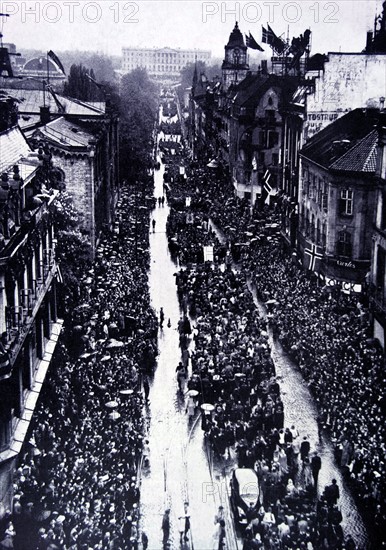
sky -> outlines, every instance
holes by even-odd
[[[269,23],[276,34],[286,37],[289,29],[289,37],[297,36],[308,28],[312,31],[312,53],[326,53],[330,51],[359,52],[365,47],[367,31],[373,28],[375,15],[382,12],[382,0],[297,0],[228,1],[174,0],[138,0],[134,1],[118,0],[89,1],[85,0],[55,0],[49,1],[11,0],[0,2],[0,13],[10,13],[10,17],[2,18],[4,41],[15,43],[19,52],[23,53],[23,48],[60,51],[71,49],[78,50],[90,50],[111,55],[120,55],[123,46],[148,47],[168,47],[211,50],[213,57],[223,58],[224,47],[237,20],[243,33],[251,32],[257,42],[261,43],[261,27]],[[263,45],[264,49],[271,54],[267,46]]]

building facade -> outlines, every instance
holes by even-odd
[[[370,266],[372,245],[372,230],[376,201],[377,178],[375,176],[378,134],[375,128],[379,118],[379,110],[368,110],[356,109],[330,125],[308,141],[301,151],[302,168],[299,186],[299,210],[298,249],[304,268],[315,273],[329,286],[340,287],[344,292],[363,291]]]
[[[82,228],[89,237],[92,254],[94,254],[101,231],[105,228],[111,228],[115,220],[115,209],[119,194],[119,117],[111,108],[109,102],[92,104],[37,90],[6,90],[10,95],[19,101],[19,123],[23,128],[24,133],[34,149],[48,146],[53,155],[54,165],[62,172],[62,184],[72,196],[82,222]]]
[[[52,213],[57,191],[45,187],[45,181],[41,171],[38,156],[32,152],[15,120],[12,125],[0,132],[0,171],[1,175],[0,198],[0,331],[1,335],[0,350],[0,516],[11,507],[13,492],[13,477],[33,413],[62,325],[57,316],[56,297],[56,286],[59,275],[55,257],[55,236]]]
[[[331,123],[355,108],[373,108],[379,106],[379,98],[386,95],[385,73],[386,69],[386,53],[346,53],[328,52],[328,60],[324,65],[324,69],[315,80],[315,91],[307,96],[306,117],[304,128],[304,142]],[[309,76],[313,76],[312,72]]]
[[[268,203],[278,192],[281,187],[281,181],[283,122],[283,113],[297,85],[297,77],[270,75],[262,73],[254,75],[248,75],[238,87],[232,102],[231,113],[231,140],[230,167],[234,186],[237,192],[238,196],[250,198],[253,206],[257,197]]]
[[[159,49],[151,48],[127,48],[122,48],[122,67],[121,71],[125,74],[137,68],[141,67],[146,69],[150,77],[161,80],[166,78],[177,80],[180,76],[180,71],[188,64],[197,61],[209,62],[211,58],[211,52],[204,50],[192,50],[174,49],[167,47]]]
[[[74,205],[80,216],[80,225],[84,232],[88,235],[94,256],[100,232],[105,228],[111,227],[114,221],[115,203],[119,194],[118,181],[118,130],[116,125],[112,124],[103,128],[100,123],[68,120],[64,116],[53,120],[28,133],[28,138],[34,149],[48,146],[56,168],[62,171],[63,177],[61,182],[62,186],[72,197]]]
[[[369,280],[369,287],[370,301],[373,318],[373,336],[379,340],[385,350],[386,322],[386,115],[384,111],[380,118],[378,130],[379,135],[376,174],[378,179],[376,208],[376,212],[372,244],[372,258],[370,275]]]

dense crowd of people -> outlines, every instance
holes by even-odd
[[[199,402],[213,405],[202,412],[201,425],[218,458],[236,453],[238,466],[256,470],[261,490],[258,504],[245,511],[244,550],[287,548],[355,550],[353,539],[343,535],[338,486],[335,480],[318,492],[320,457],[294,426],[285,426],[283,405],[268,338],[269,329],[299,367],[318,405],[320,426],[334,441],[337,460],[372,531],[374,543],[381,547],[384,510],[385,441],[384,424],[384,359],[376,341],[371,336],[366,300],[323,285],[300,268],[297,258],[286,251],[279,238],[280,208],[251,207],[247,200],[239,200],[219,167],[209,169],[187,159],[180,137],[180,125],[170,119],[160,127],[164,134],[158,145],[166,167],[164,187],[170,208],[167,230],[171,255],[182,267],[175,277],[183,315],[180,328],[182,356],[181,369],[185,371],[189,360],[187,335],[192,334],[189,317],[193,320],[192,374],[186,386],[198,392]],[[13,509],[8,511],[0,525],[0,548],[48,550],[138,549],[140,508],[138,469],[143,447],[143,410],[149,389],[147,378],[156,365],[158,321],[151,307],[148,285],[150,217],[152,182],[122,190],[114,230],[101,239],[94,266],[81,283],[82,304],[73,312],[73,318],[55,352],[55,369],[50,371],[34,416],[26,452],[15,479]],[[261,319],[254,304],[251,286],[261,301],[269,304],[267,319]],[[176,107],[171,101],[163,114],[175,117]],[[196,405],[193,399],[188,417],[195,415]],[[211,248],[213,262],[206,262]]]
[[[383,498],[384,490],[384,466],[385,438],[383,416],[384,361],[382,351],[370,336],[369,316],[363,299],[357,295],[347,295],[338,289],[319,285],[311,273],[305,273],[299,266],[299,262],[284,249],[279,238],[280,222],[279,208],[256,207],[252,213],[248,201],[236,198],[232,188],[221,177],[218,170],[197,167],[192,164],[187,171],[185,191],[190,197],[190,208],[184,208],[184,194],[180,188],[172,186],[171,203],[178,204],[178,211],[172,208],[169,238],[183,241],[186,229],[184,218],[193,209],[192,223],[202,227],[202,219],[208,220],[209,234],[213,237],[210,220],[216,224],[226,245],[226,260],[229,254],[242,270],[237,277],[251,277],[258,296],[264,302],[270,302],[268,322],[274,334],[302,371],[318,404],[320,428],[327,431],[335,444],[336,458],[369,525],[375,525],[374,544],[379,544],[385,515]],[[220,393],[227,385],[239,387],[243,380],[245,396],[255,387],[242,376],[238,382],[231,374],[224,376],[208,350],[214,344],[215,356],[219,354],[219,340],[231,340],[243,325],[238,319],[230,336],[227,331],[232,325],[228,319],[220,327],[218,316],[223,312],[227,316],[229,300],[224,292],[225,280],[218,284],[222,301],[210,320],[206,319],[200,296],[209,296],[207,307],[212,309],[217,294],[203,284],[201,271],[194,271],[189,274],[194,283],[190,289],[186,289],[192,315],[197,317],[198,330],[203,322],[206,327],[203,350],[203,386],[200,391],[209,393],[208,399],[220,399],[221,408],[228,408],[228,402]],[[230,435],[222,411],[221,429],[215,424],[214,442],[223,450],[235,435]],[[238,340],[233,352],[236,358],[233,367],[241,360],[245,367],[245,356],[237,357],[243,345],[248,348],[248,342]],[[188,228],[189,246],[194,249],[205,242],[202,237],[194,241],[196,233]],[[179,258],[182,263],[200,263],[203,254],[196,254],[191,258]],[[232,362],[225,354],[226,369],[232,371]],[[179,285],[186,275],[180,274]],[[223,256],[214,259],[222,262]],[[176,218],[183,223],[173,223]]]
[[[8,511],[2,525],[0,547],[24,550],[122,549],[138,548],[139,497],[138,466],[142,454],[144,428],[143,423],[144,389],[146,398],[146,378],[155,366],[157,351],[157,320],[151,307],[148,285],[150,212],[146,195],[152,191],[151,179],[136,189],[124,188],[118,206],[117,223],[113,232],[104,235],[98,248],[94,266],[81,285],[84,302],[74,311],[72,327],[66,327],[63,341],[57,345],[54,359],[55,369],[50,369],[34,418],[26,455],[17,472],[13,510]]]
[[[262,495],[258,505],[246,511],[245,550],[256,548],[295,548],[302,544],[306,548],[343,548],[342,517],[336,506],[337,502],[329,501],[327,494],[321,497],[317,512],[315,508],[316,486],[318,469],[313,468],[317,455],[311,455],[309,441],[300,441],[296,428],[284,430],[284,411],[269,345],[266,323],[258,315],[245,276],[232,270],[203,264],[197,268],[184,270],[179,273],[177,282],[180,299],[187,301],[189,313],[195,318],[195,344],[191,359],[192,375],[188,383],[189,390],[196,390],[200,396],[200,401],[214,405],[214,413],[202,413],[202,427],[217,453],[223,457],[235,447],[239,467],[252,468],[257,472]]]

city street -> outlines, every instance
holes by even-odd
[[[142,473],[141,496],[142,527],[148,536],[150,549],[160,548],[162,537],[161,523],[165,509],[171,508],[171,525],[170,548],[180,548],[178,525],[178,520],[184,501],[189,502],[191,529],[189,541],[181,547],[203,550],[213,548],[214,516],[219,505],[223,505],[225,510],[227,548],[242,549],[242,542],[235,532],[229,501],[229,482],[231,473],[236,464],[236,456],[233,451],[228,459],[215,456],[204,438],[198,417],[190,426],[186,412],[186,398],[178,390],[175,368],[181,359],[177,326],[180,315],[175,283],[175,274],[178,268],[170,258],[165,230],[169,209],[166,202],[164,207],[157,207],[153,212],[155,227],[150,237],[151,268],[150,273],[150,288],[153,305],[158,314],[162,306],[166,317],[159,333],[159,349],[158,364],[150,390],[150,402],[146,411],[150,452],[149,465],[143,465]],[[317,421],[317,411],[309,390],[295,366],[270,334],[270,343],[285,409],[285,426],[295,425],[299,431],[300,437],[307,436],[313,449],[318,451],[322,459],[322,467],[319,478],[318,491],[319,495],[332,478],[336,478],[341,490],[340,505],[343,516],[342,526],[346,534],[351,534],[359,548],[366,548],[368,542],[366,532],[353,500],[346,488],[339,470],[334,463],[332,446],[325,438],[319,436]],[[162,195],[164,166],[161,162],[161,169],[155,172],[155,198]],[[256,298],[254,289],[250,288],[261,316],[266,316],[265,308]],[[222,234],[217,230],[220,239]]]
[[[177,297],[174,274],[178,268],[169,257],[165,227],[169,209],[165,203],[165,207],[158,207],[152,212],[156,222],[155,230],[150,239],[151,264],[150,277],[150,288],[153,305],[157,312],[163,307],[165,314],[165,321],[159,333],[159,349],[158,364],[150,390],[150,403],[146,411],[150,452],[150,464],[142,469],[141,502],[142,526],[149,539],[149,548],[155,550],[161,548],[162,535],[161,526],[163,514],[166,508],[171,508],[171,548],[179,548],[178,518],[185,501],[189,502],[191,525],[190,543],[186,544],[186,548],[207,549],[212,547],[212,534],[214,530],[214,518],[217,508],[207,457],[205,451],[204,440],[199,421],[189,426],[186,411],[186,398],[179,393],[175,370],[181,358],[177,325],[180,318],[180,310]],[[163,172],[163,164],[161,170],[155,172],[155,197],[162,196]]]

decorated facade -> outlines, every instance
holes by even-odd
[[[58,191],[50,186],[44,166],[43,154],[32,151],[17,124],[17,119],[11,117],[10,125],[0,133],[0,303],[0,516],[12,505],[13,473],[24,444],[27,431],[61,328],[61,322],[58,318],[56,295],[56,287],[60,275],[55,259],[55,238],[53,210]],[[7,103],[3,101],[0,105],[1,110],[8,109]]]

